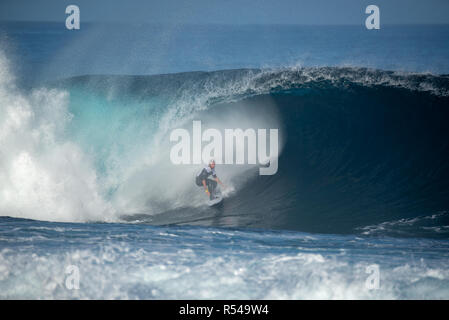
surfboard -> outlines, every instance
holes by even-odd
[[[208,205],[210,206],[214,206],[218,205],[223,201],[223,197],[219,194],[213,199],[208,201]]]
[[[215,189],[214,197],[213,199],[208,201],[208,205],[211,206],[216,206],[220,204],[223,200],[222,193],[221,195],[221,190],[218,188]]]

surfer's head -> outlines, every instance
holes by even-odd
[[[209,166],[212,170],[215,166],[215,160],[213,159],[212,158],[209,162]]]

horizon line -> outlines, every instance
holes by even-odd
[[[364,21],[357,23],[328,23],[324,24],[314,23],[238,23],[232,23],[210,22],[203,23],[187,22],[137,22],[115,21],[82,21],[83,24],[127,25],[176,25],[199,26],[364,26]],[[382,26],[448,26],[449,22],[443,23],[438,22],[434,23],[422,22],[412,23],[406,22],[408,23],[383,23]],[[0,21],[0,23],[41,23],[64,24],[66,20],[13,20],[5,19]]]

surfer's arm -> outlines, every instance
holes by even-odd
[[[221,186],[225,187],[225,186],[222,182],[218,177],[215,177],[215,181],[221,185]]]

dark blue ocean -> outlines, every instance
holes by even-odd
[[[368,30],[363,26],[225,25],[152,25],[82,24],[81,30],[67,31],[63,23],[0,23],[0,299],[442,299],[449,299],[449,44],[449,26],[384,26],[379,30]],[[280,147],[278,170],[273,176],[261,176],[257,165],[217,165],[217,173],[226,185],[222,205],[209,208],[205,194],[193,182],[200,165],[173,165],[170,161],[170,132],[176,128],[192,129],[192,120],[200,120],[204,128],[279,128]]]

